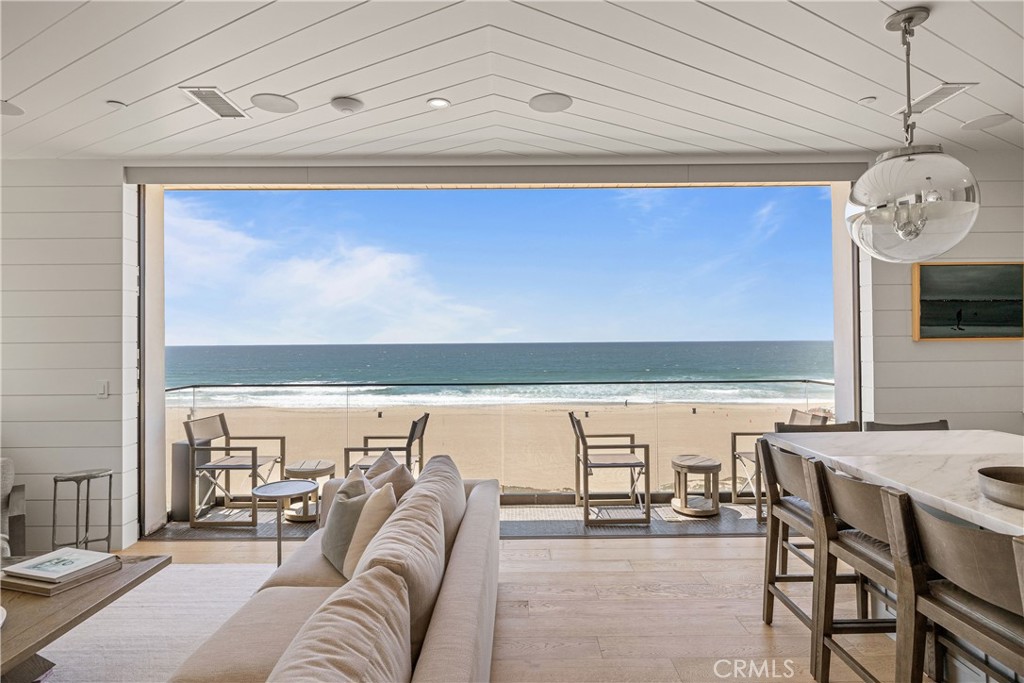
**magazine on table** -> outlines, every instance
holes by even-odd
[[[113,565],[118,562],[117,556],[112,554],[75,548],[60,548],[54,551],[4,568],[3,571],[7,576],[27,578],[48,583],[59,583],[71,580],[83,574],[91,573],[103,566]]]
[[[103,563],[95,564],[83,571],[75,574],[74,577],[57,583],[3,574],[0,578],[0,589],[17,591],[44,596],[53,596],[81,585],[121,569],[122,564],[119,558],[115,557],[114,563]]]

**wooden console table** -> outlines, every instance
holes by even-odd
[[[35,653],[171,563],[171,556],[123,556],[121,569],[50,597],[42,596],[5,589],[2,594],[2,606],[8,613],[1,629],[0,671],[3,683],[19,683],[35,680],[55,665]],[[26,558],[9,558],[11,564]]]

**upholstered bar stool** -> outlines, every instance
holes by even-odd
[[[62,547],[88,548],[89,543],[106,542],[106,552],[110,552],[111,548],[112,512],[112,469],[92,469],[54,476],[52,530],[52,545],[54,549]],[[75,535],[73,542],[57,544],[57,519],[58,485],[62,483],[73,483],[76,487],[75,520]],[[107,534],[101,538],[89,538],[90,519],[91,481],[103,478],[107,479],[108,491]],[[82,500],[81,491],[83,482],[86,488],[85,497],[85,523],[84,530],[80,530]]]
[[[710,458],[697,455],[680,455],[672,458],[672,466],[674,473],[674,490],[675,496],[670,503],[674,511],[687,516],[704,517],[718,515],[720,508],[719,477],[722,467],[721,463]],[[708,507],[693,507],[689,506],[688,478],[689,474],[702,475],[704,479],[704,488],[703,497],[710,500]]]

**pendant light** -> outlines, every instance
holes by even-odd
[[[966,165],[943,152],[940,145],[913,145],[915,124],[910,121],[912,109],[910,78],[910,40],[914,33],[913,28],[928,19],[929,11],[921,6],[896,12],[886,20],[886,29],[900,32],[905,50],[906,78],[906,107],[903,112],[904,146],[881,154],[852,187],[846,210],[847,227],[854,242],[874,258],[889,262],[909,263],[929,260],[951,249],[965,237],[976,220],[980,207],[980,189],[974,176]]]

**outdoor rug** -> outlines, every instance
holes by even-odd
[[[258,540],[277,541],[276,510],[259,510],[257,514],[257,527],[217,527],[191,528],[187,522],[169,522],[161,529],[147,536],[143,540],[171,541],[176,540],[198,540],[211,541],[234,540]],[[318,529],[316,522],[297,522],[283,521],[282,528],[282,540],[305,540]],[[227,519],[240,514],[248,516],[249,510],[215,508],[205,519]]]
[[[500,514],[500,535],[503,539],[526,538],[623,537],[677,537],[698,535],[723,536],[759,536],[765,534],[765,525],[757,525],[753,506],[722,504],[719,515],[705,518],[685,517],[674,512],[669,505],[653,505],[650,526],[640,524],[588,527],[583,526],[582,508],[569,505],[547,506],[520,505],[502,506]],[[638,510],[621,507],[607,507],[601,512],[601,516],[635,516]]]
[[[167,680],[176,668],[208,637],[245,603],[276,567],[271,564],[171,564],[42,650],[40,654],[56,663],[46,683],[145,683]]]

